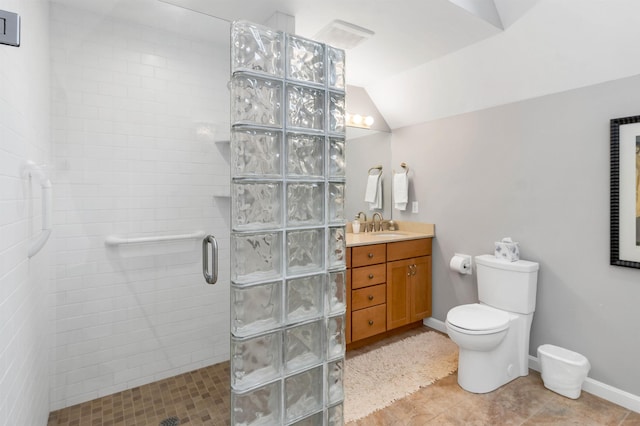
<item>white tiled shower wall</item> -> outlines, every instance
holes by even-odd
[[[63,407],[229,359],[229,199],[212,196],[229,188],[228,144],[214,142],[228,138],[229,82],[229,46],[218,46],[166,32],[90,14],[58,5],[52,5],[51,24],[52,80],[52,121],[55,164],[54,254],[52,260],[51,320],[55,327],[51,373],[51,410]],[[220,248],[219,283],[212,287],[202,278],[200,240],[178,243],[161,243],[115,248],[105,247],[105,237],[111,234],[128,237],[191,233],[200,230],[217,236]]]
[[[47,1],[1,0],[0,9],[20,14],[23,21],[22,46],[18,48],[0,44],[0,425],[45,425],[48,417],[48,345],[49,329],[46,316],[46,297],[49,286],[48,267],[51,242],[39,253],[29,260],[27,254],[30,238],[41,230],[40,187],[38,179],[31,183],[20,174],[25,161],[31,160],[39,164],[49,163],[51,145],[49,135],[49,88],[48,21],[49,7]]]

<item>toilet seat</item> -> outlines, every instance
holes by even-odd
[[[470,334],[488,334],[501,332],[509,327],[509,316],[507,312],[493,308],[489,306],[480,304],[468,304],[455,307],[450,310],[447,315],[447,322],[462,332]]]

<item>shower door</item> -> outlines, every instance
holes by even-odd
[[[229,23],[154,0],[118,1],[52,0],[50,8],[54,210],[51,304],[52,349],[50,402],[52,411],[229,359],[229,208]],[[205,234],[215,235],[220,247],[218,284],[207,286],[202,277],[201,244]]]
[[[232,24],[231,131],[232,212],[231,261],[231,404],[233,425],[279,424],[342,425],[345,306],[345,261],[346,257],[344,203],[344,52],[319,43],[246,22]]]

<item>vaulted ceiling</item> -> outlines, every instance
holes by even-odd
[[[497,34],[527,11],[537,0],[415,0],[168,0],[52,0],[52,2],[65,4],[124,19],[139,21],[145,25],[162,27],[180,33],[227,40],[229,21],[242,19],[264,24],[276,11],[295,17],[295,33],[310,39],[332,20],[338,19],[369,29],[375,33],[370,39],[348,51],[348,84],[364,87]]]

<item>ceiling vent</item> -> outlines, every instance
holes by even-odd
[[[365,28],[340,20],[334,20],[319,31],[312,39],[322,42],[335,47],[347,50],[355,47],[374,35],[374,32]]]

